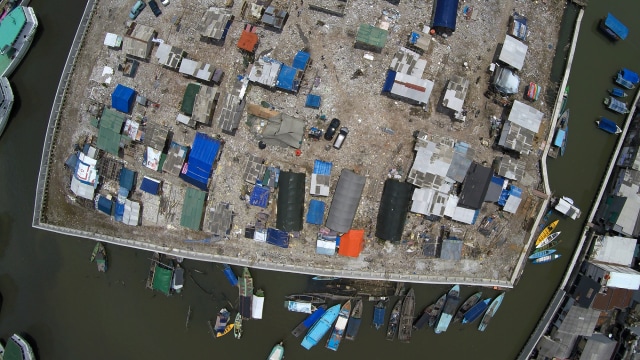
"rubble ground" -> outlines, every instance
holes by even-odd
[[[247,104],[269,103],[278,111],[305,120],[307,128],[328,126],[320,117],[339,118],[350,132],[340,151],[330,147],[328,141],[305,138],[298,157],[293,149],[270,146],[261,151],[245,111],[235,136],[223,134],[216,124],[220,106],[216,109],[211,126],[199,127],[198,131],[223,138],[225,143],[208,191],[204,223],[218,202],[230,203],[234,211],[233,226],[228,239],[211,243],[183,241],[210,237],[206,232],[192,231],[180,226],[180,210],[187,184],[171,174],[155,172],[142,166],[143,145],[129,147],[120,161],[138,173],[138,182],[145,175],[163,180],[158,224],[152,224],[143,217],[142,226],[127,226],[88,208],[92,206],[75,198],[69,188],[70,172],[62,165],[75,144],[80,144],[98,133],[90,124],[90,109],[97,103],[110,104],[110,94],[119,83],[133,88],[159,106],[144,107],[136,104],[130,116],[169,127],[176,143],[191,145],[196,131],[176,122],[186,84],[195,81],[159,65],[155,57],[156,45],[148,62],[141,62],[136,78],[124,77],[117,67],[124,62],[125,54],[102,45],[106,32],[124,35],[132,0],[98,0],[68,87],[54,146],[43,223],[92,232],[98,237],[110,236],[211,255],[213,260],[242,263],[257,267],[309,273],[402,280],[408,278],[418,282],[451,282],[446,279],[464,279],[468,283],[510,283],[522,252],[527,250],[530,231],[541,202],[530,192],[540,186],[539,151],[521,157],[526,163],[525,177],[515,184],[523,189],[523,201],[516,215],[500,212],[496,204],[485,203],[479,218],[499,212],[494,232],[487,237],[479,233],[477,225],[467,225],[444,219],[435,223],[410,212],[404,230],[403,241],[396,243],[383,242],[375,238],[376,218],[384,181],[392,175],[406,176],[414,159],[414,132],[421,130],[433,136],[447,136],[470,145],[475,153],[475,161],[489,166],[495,156],[503,154],[490,136],[490,117],[506,118],[508,112],[485,95],[491,75],[489,68],[506,33],[509,17],[515,11],[529,18],[528,51],[523,70],[519,71],[521,92],[513,99],[523,99],[524,85],[532,81],[546,89],[558,87],[548,79],[565,1],[498,0],[460,1],[456,30],[450,37],[434,36],[429,49],[421,56],[428,61],[422,78],[434,81],[435,85],[429,103],[424,109],[380,94],[389,64],[400,46],[406,46],[409,34],[431,23],[434,1],[401,0],[398,6],[383,0],[352,0],[347,3],[343,18],[309,9],[307,1],[271,1],[272,6],[290,11],[282,32],[260,26],[258,53],[290,64],[296,52],[303,49],[312,56],[297,95],[250,85],[246,95]],[[316,255],[317,225],[305,224],[303,232],[290,240],[290,247],[285,249],[244,238],[244,226],[254,223],[260,208],[248,205],[244,197],[248,186],[241,175],[250,154],[264,158],[267,164],[306,174],[307,188],[305,207],[310,197],[308,190],[315,158],[332,162],[331,191],[335,189],[341,169],[351,169],[368,179],[352,228],[365,228],[366,245],[358,258]],[[172,0],[159,17],[144,9],[135,21],[155,28],[160,40],[186,50],[188,58],[204,62],[226,71],[220,89],[223,95],[231,89],[238,75],[248,75],[248,63],[235,46],[246,21],[239,13],[243,2],[237,0],[231,9],[235,17],[223,44],[201,42],[197,27],[207,7],[224,7],[226,1],[200,1]],[[443,226],[464,242],[461,261],[452,261],[426,257],[422,253],[422,235],[437,236]],[[457,74],[471,81],[464,105],[468,117],[462,123],[441,112],[439,104],[449,77]],[[354,48],[355,33],[362,22],[374,25],[382,19],[391,22],[385,48],[379,53]],[[549,130],[553,99],[542,98],[536,102],[525,102],[546,114],[535,142],[534,149],[538,150]],[[304,107],[306,95],[311,91],[323,98],[319,110]],[[268,226],[275,226],[275,196],[270,198]],[[117,184],[106,182],[100,191],[115,194]],[[116,70],[107,84],[102,70],[106,65]],[[142,202],[144,216],[144,200],[139,189],[132,196]]]

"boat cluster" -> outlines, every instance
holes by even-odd
[[[619,99],[627,98],[628,94],[623,89],[615,87],[608,91],[610,96],[604,98],[603,102],[608,109],[619,114],[626,114],[630,112],[626,103]],[[626,89],[633,90],[640,81],[640,76],[635,72],[631,70],[623,68],[613,77],[616,84]],[[602,116],[596,121],[596,123],[599,129],[611,134],[618,134],[622,133],[622,130],[617,123],[612,120]]]

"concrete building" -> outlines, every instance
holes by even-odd
[[[504,125],[497,145],[499,145],[507,149],[512,150],[521,154],[526,155],[532,150],[533,140],[539,130],[544,114],[536,109],[519,101],[515,100],[510,111],[509,116]]]

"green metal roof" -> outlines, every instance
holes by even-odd
[[[6,47],[10,47],[15,41],[21,30],[26,23],[26,17],[23,8],[19,6],[10,12],[0,23],[0,51]]]
[[[361,24],[357,32],[356,41],[362,43],[378,48],[383,48],[387,40],[388,32],[389,31],[367,24]]]
[[[206,192],[193,188],[187,188],[184,200],[180,225],[195,230],[200,230],[203,213],[204,204],[206,196]]]
[[[173,272],[172,270],[163,267],[159,265],[156,265],[154,273],[153,282],[153,289],[161,292],[166,295],[170,295],[170,288]]]
[[[105,109],[100,120],[98,138],[96,147],[117,156],[121,140],[121,132],[125,117],[124,115],[110,109]]]
[[[191,116],[194,106],[195,98],[201,88],[199,84],[191,83],[187,85],[184,95],[181,108],[181,112],[187,116]]]

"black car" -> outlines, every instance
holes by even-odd
[[[336,118],[333,118],[326,131],[324,135],[325,140],[329,140],[328,141],[332,140],[336,132],[336,131],[340,125],[340,120]]]
[[[154,0],[149,0],[148,4],[150,8],[156,17],[158,17],[162,12],[159,7],[156,1]]]

